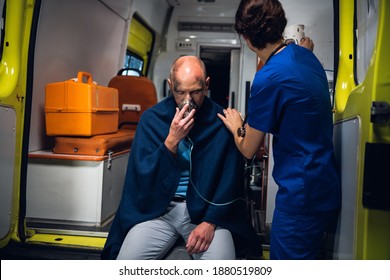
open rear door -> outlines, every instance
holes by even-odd
[[[357,0],[355,1],[338,1],[340,12],[340,48],[335,100],[335,119],[336,123],[334,136],[336,149],[336,155],[341,168],[342,198],[342,206],[338,231],[336,238],[335,259],[388,259],[390,254],[390,190],[389,186],[390,172],[390,106],[389,83],[390,71],[388,66],[390,41],[388,29],[390,22],[390,6],[387,0]]]
[[[31,29],[31,23],[34,7],[30,1],[24,0],[17,1],[9,0],[0,0],[0,16],[1,14],[4,29],[1,30],[0,47],[0,56],[1,60],[0,67],[0,248],[5,247],[13,236],[20,238],[20,234],[17,234],[21,194],[22,162],[22,148],[25,119],[28,119],[25,114],[26,107],[27,69],[27,56],[29,45],[30,32],[24,32]]]
[[[2,104],[0,106],[0,158],[1,156],[0,165],[0,176],[1,180],[0,187],[0,238],[2,247],[6,244],[10,237],[11,227],[12,200],[13,198],[14,173],[15,157],[15,147],[16,137],[15,133],[16,121],[16,113],[14,109]]]

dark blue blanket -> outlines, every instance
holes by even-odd
[[[194,187],[190,186],[187,191],[187,206],[192,222],[197,225],[204,220],[230,230],[233,235],[238,256],[249,254],[255,256],[261,255],[261,245],[257,236],[248,221],[245,206],[245,201],[235,199],[244,197],[244,159],[235,147],[234,139],[216,114],[222,112],[222,108],[206,96],[204,102],[195,115],[195,124],[189,135],[194,145],[192,152],[192,172],[191,176]],[[176,104],[173,97],[168,97],[153,107],[144,112],[139,123],[130,153],[125,181],[121,201],[108,236],[102,255],[102,259],[115,259],[120,249],[122,243],[129,229],[136,224],[163,215],[175,192],[180,179],[180,169],[175,158],[164,145],[175,111]],[[216,204],[207,203],[203,198]],[[232,201],[236,201],[226,205],[220,205]],[[203,197],[199,196],[198,191]]]

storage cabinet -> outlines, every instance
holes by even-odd
[[[27,202],[26,217],[28,222],[69,224],[101,227],[112,218],[116,211],[120,200],[128,161],[129,149],[123,152],[107,156],[79,156],[60,154],[54,154],[50,151],[41,151],[30,153],[29,157],[27,183]]]

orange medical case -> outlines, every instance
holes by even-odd
[[[46,117],[46,134],[49,136],[92,136],[101,134],[114,133],[118,131],[118,89],[98,85],[93,82],[91,74],[86,72],[78,72],[77,80],[72,79],[67,81],[47,84],[46,89],[45,111]],[[82,78],[88,78],[85,83]]]
[[[64,136],[59,136],[55,137],[55,144],[53,150],[53,154],[94,155],[92,156],[106,155],[110,152],[117,152],[123,149],[130,149],[140,117],[144,111],[157,103],[157,94],[156,89],[152,81],[146,77],[128,76],[121,76],[122,70],[117,75],[109,81],[108,87],[114,88],[118,90],[119,114],[118,120],[116,125],[119,129],[116,133],[112,133],[88,137]]]

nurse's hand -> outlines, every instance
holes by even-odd
[[[243,119],[240,113],[235,109],[228,108],[222,111],[224,115],[218,113],[218,117],[222,120],[225,125],[231,132],[234,135],[234,137],[237,132],[238,128],[242,127],[243,121]]]
[[[223,111],[224,115],[218,114],[218,117],[223,121],[226,126],[232,133],[237,147],[243,156],[250,160],[259,151],[260,145],[264,142],[265,133],[259,130],[250,127],[248,123],[245,124],[245,135],[239,135],[238,130],[243,124],[243,120],[241,114],[237,110],[229,108]]]
[[[302,38],[299,44],[301,46],[307,48],[312,51],[313,51],[314,47],[314,43],[309,37],[306,37]]]

